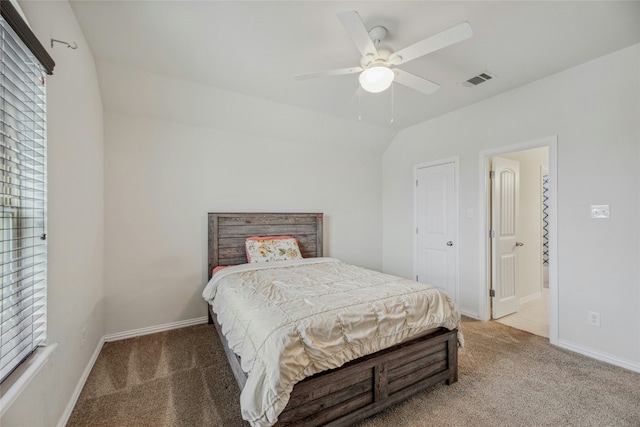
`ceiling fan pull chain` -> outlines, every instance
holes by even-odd
[[[360,120],[362,119],[361,114],[361,89],[359,85],[357,90],[358,94],[358,120]]]
[[[391,88],[391,116],[390,123],[393,123],[394,121],[394,85],[392,81]]]

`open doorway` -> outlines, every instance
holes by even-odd
[[[492,318],[501,323],[545,337],[549,337],[548,246],[548,146],[500,154],[489,159],[494,174],[492,181],[492,229],[496,231],[492,242],[492,260],[492,289],[500,287],[505,291],[509,290],[511,295],[501,295],[498,291],[492,301]],[[495,188],[500,189],[500,194],[496,194]],[[506,283],[498,286],[501,280]]]
[[[485,210],[487,229],[485,251],[486,282],[482,292],[487,295],[484,319],[490,319],[549,338],[552,343],[557,343],[557,260],[555,250],[555,228],[556,136],[521,144],[504,147],[481,153],[485,178]]]

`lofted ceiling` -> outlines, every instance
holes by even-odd
[[[99,68],[101,62],[110,62],[266,100],[398,130],[480,101],[620,49],[640,42],[640,1],[468,1],[370,1],[366,2],[310,1],[71,1],[72,7]],[[299,81],[293,75],[359,65],[360,54],[336,15],[348,10],[357,10],[367,28],[383,26],[389,31],[384,43],[395,51],[464,21],[469,22],[473,30],[472,38],[404,64],[400,68],[438,83],[442,86],[436,93],[428,96],[394,83],[393,89],[379,94],[358,93],[358,74]],[[488,72],[496,78],[469,89],[460,83],[482,72]]]

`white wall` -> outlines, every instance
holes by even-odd
[[[48,341],[59,343],[50,360],[2,418],[0,423],[3,427],[18,426],[52,426],[57,424],[70,400],[76,386],[104,334],[103,275],[103,120],[101,100],[93,59],[68,2],[21,2],[20,5],[41,43],[47,48],[56,62],[54,75],[47,78],[48,149]],[[58,46],[50,50],[50,37],[78,43],[78,50],[73,50]],[[82,328],[86,329],[84,345],[81,349]]]
[[[640,370],[640,293],[638,263],[640,256],[640,158],[639,154],[640,140],[640,45],[635,45],[544,79],[400,132],[383,156],[383,268],[387,272],[410,277],[412,270],[412,165],[460,155],[460,212],[474,209],[474,218],[460,218],[460,306],[468,313],[480,313],[480,290],[484,289],[481,253],[485,231],[477,216],[482,206],[481,186],[478,182],[481,151],[553,135],[558,135],[558,181],[559,337],[562,344],[611,358]],[[589,218],[590,204],[611,204],[611,219],[595,221]],[[587,325],[587,311],[601,312],[602,326],[598,328]]]
[[[519,203],[518,240],[526,244],[518,249],[518,261],[517,294],[520,299],[539,296],[542,289],[542,199],[541,168],[548,169],[548,147],[543,147],[528,150],[502,154],[497,156],[519,161]]]
[[[207,279],[207,212],[256,211],[324,212],[325,230],[325,255],[376,269],[381,269],[381,151],[376,140],[366,150],[361,147],[366,141],[350,138],[355,128],[340,120],[170,78],[104,63],[99,74],[105,99],[105,262],[106,333],[110,334],[206,316],[206,304],[200,295]],[[233,125],[218,116],[230,114],[220,102],[221,97],[226,103],[226,108],[237,109],[229,119],[239,122]],[[259,122],[252,120],[257,109],[261,116]]]

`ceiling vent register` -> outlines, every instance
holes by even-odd
[[[464,86],[469,87],[474,87],[486,82],[487,81],[492,79],[496,76],[489,74],[488,72],[484,72],[467,80],[463,83]]]

